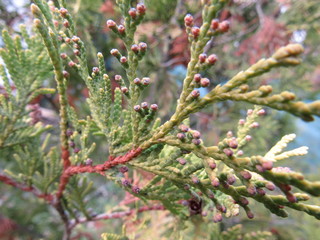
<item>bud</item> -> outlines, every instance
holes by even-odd
[[[234,175],[231,174],[227,176],[227,183],[231,185],[233,185],[236,181],[236,179]]]
[[[194,81],[198,83],[200,82],[202,78],[201,74],[195,74],[194,77]]]
[[[74,67],[76,64],[72,61],[71,61],[68,63],[69,67]]]
[[[127,58],[124,56],[123,55],[120,59],[120,62],[123,64],[127,63]]]
[[[138,78],[136,78],[133,80],[134,84],[139,85],[141,84],[141,80]]]
[[[252,140],[252,137],[250,135],[246,135],[245,140],[248,142]]]
[[[179,129],[183,132],[188,132],[189,130],[188,126],[187,126],[183,124],[182,123],[179,127]]]
[[[68,37],[67,36],[64,40],[66,43],[70,43],[71,41],[72,40]]]
[[[243,156],[244,152],[241,150],[240,149],[237,153],[237,156]]]
[[[260,116],[264,116],[266,113],[267,112],[263,109],[262,109],[258,111],[258,115]]]
[[[74,148],[74,153],[76,153],[76,154],[80,152],[80,148]]]
[[[218,187],[220,184],[220,182],[218,178],[216,178],[212,180],[211,183],[214,187]]]
[[[218,59],[216,55],[214,54],[210,54],[212,55],[209,55],[206,61],[207,61],[207,63],[211,64],[209,65],[214,65]]]
[[[71,148],[75,148],[75,144],[74,141],[70,141],[69,144],[69,145]]]
[[[192,143],[198,146],[199,145],[201,144],[201,140],[199,139],[192,139]]]
[[[199,61],[200,63],[204,63],[206,61],[207,57],[208,56],[204,53],[203,53],[199,55]]]
[[[247,216],[249,219],[253,219],[254,218],[254,214],[249,210],[247,211],[246,212]]]
[[[144,109],[148,109],[148,103],[146,102],[142,102],[141,105],[142,108]]]
[[[253,112],[253,110],[252,109],[248,109],[247,112],[247,114],[248,116],[252,114]]]
[[[265,170],[261,165],[257,165],[255,166],[258,171],[261,172],[265,172]]]
[[[265,186],[268,190],[273,191],[275,190],[275,185],[271,182],[267,182],[265,185]]]
[[[233,132],[232,131],[228,131],[226,135],[228,138],[234,137],[233,136]]]
[[[192,176],[191,178],[193,183],[195,184],[199,184],[200,182],[199,178],[195,176]]]
[[[98,67],[93,67],[92,72],[96,74],[98,74],[100,70],[99,69]]]
[[[67,129],[66,132],[67,137],[69,137],[73,135],[73,131],[71,129]]]
[[[218,29],[219,25],[219,20],[217,19],[213,19],[211,22],[211,29],[215,30]]]
[[[125,32],[125,27],[123,25],[119,25],[118,27],[118,31],[122,36]]]
[[[220,32],[228,32],[230,28],[230,22],[226,20],[222,22],[220,22],[218,27]]]
[[[66,71],[64,70],[63,73],[64,78],[67,78],[71,75]]]
[[[254,185],[249,185],[247,188],[247,192],[251,195],[255,195],[256,193],[256,189]]]
[[[191,31],[194,38],[197,39],[200,33],[200,31],[199,27],[192,27]]]
[[[194,18],[193,17],[191,14],[187,14],[184,19],[185,26],[190,27],[194,26],[193,25]]]
[[[80,45],[79,44],[75,44],[72,46],[76,49],[80,49]]]
[[[131,47],[131,49],[134,53],[138,53],[140,48],[139,47],[137,44],[133,44]]]
[[[201,133],[198,131],[193,131],[192,134],[193,138],[198,139],[201,137]]]
[[[128,93],[128,91],[129,91],[127,87],[121,87],[121,92],[124,94]]]
[[[120,172],[123,173],[129,172],[127,171],[129,170],[127,166],[121,166],[119,169]]]
[[[131,185],[130,183],[127,179],[123,179],[121,182],[123,186],[128,187]]]
[[[113,55],[115,57],[120,57],[121,55],[118,49],[113,49],[110,51],[111,55]]]
[[[257,122],[255,122],[251,124],[250,127],[253,128],[257,128],[261,125]]]
[[[179,140],[184,140],[186,136],[185,135],[184,133],[179,133],[178,132],[177,137]]]
[[[61,16],[61,17],[65,18],[67,16],[68,12],[68,10],[64,8],[60,8],[59,12]]]
[[[145,52],[147,48],[147,44],[144,42],[140,42],[139,45],[141,51]]]
[[[85,165],[90,166],[92,166],[93,162],[93,160],[89,158],[85,160]]]
[[[158,105],[156,104],[152,104],[150,107],[152,111],[157,111],[158,109]]]
[[[229,157],[233,156],[233,151],[230,149],[227,148],[222,151]]]
[[[297,199],[292,193],[288,192],[287,191],[286,196],[287,200],[292,203],[296,203],[297,201]]]
[[[130,16],[134,19],[136,18],[137,14],[137,10],[135,8],[131,8],[128,12]]]
[[[262,188],[257,188],[257,193],[262,196],[264,196],[266,194],[265,190],[261,189]]]
[[[216,167],[216,163],[214,162],[210,162],[209,165],[210,169],[214,170]]]
[[[213,222],[216,223],[223,221],[222,220],[222,214],[220,213],[216,213],[213,217]]]
[[[114,21],[110,19],[108,21],[107,19],[106,25],[107,23],[107,27],[111,29],[115,29],[116,28],[116,24],[115,21]]]
[[[230,140],[228,144],[230,148],[235,149],[238,147],[238,143],[236,139],[234,138]]]
[[[210,84],[210,80],[207,78],[202,78],[200,83],[201,87],[208,87]]]
[[[269,160],[265,160],[264,162],[263,160],[262,167],[266,170],[272,170],[273,166],[273,162]]]
[[[182,158],[178,158],[177,161],[182,165],[184,165],[188,162],[186,160]]]
[[[134,111],[138,112],[142,110],[141,109],[140,105],[136,105],[132,108],[134,108]]]
[[[73,35],[72,40],[74,43],[79,43],[80,39],[79,37],[75,36],[74,37]]]
[[[239,202],[240,204],[245,206],[249,204],[249,203],[248,199],[244,197],[240,197],[239,200]]]
[[[64,20],[63,25],[65,26],[63,27],[69,28],[70,26],[70,25],[68,20]]]
[[[74,53],[74,55],[79,56],[80,56],[80,51],[77,49],[73,51]]]
[[[140,15],[144,15],[146,11],[146,8],[144,4],[137,4],[136,9],[137,7],[137,10]]]
[[[200,94],[199,90],[194,90],[191,92],[191,96],[194,98],[198,98],[200,95]]]
[[[240,174],[244,179],[249,180],[252,178],[252,174],[250,172],[246,171],[241,171]]]
[[[150,84],[150,78],[144,77],[146,78],[142,78],[142,84],[146,86]]]
[[[61,53],[60,56],[62,59],[66,59],[67,58],[67,54],[65,53]]]
[[[133,186],[132,189],[133,192],[137,194],[141,191],[139,187],[135,186]]]
[[[245,120],[244,119],[240,119],[238,124],[240,125],[244,125],[245,124]]]
[[[115,81],[120,82],[122,80],[122,76],[120,75],[115,75]]]

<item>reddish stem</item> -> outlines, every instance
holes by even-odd
[[[28,186],[21,183],[17,182],[5,175],[1,174],[0,175],[0,181],[8,185],[10,185],[23,191],[32,193],[39,198],[43,199],[50,203],[51,203],[53,199],[53,195],[49,194],[42,193],[37,189],[31,186]]]
[[[60,179],[60,182],[57,194],[57,198],[60,199],[62,195],[71,176],[82,173],[98,173],[103,175],[104,173],[103,172],[115,166],[120,164],[124,164],[129,161],[136,157],[142,152],[142,148],[136,148],[138,149],[133,149],[125,154],[125,155],[115,157],[111,156],[110,155],[109,160],[102,164],[100,164],[92,166],[85,165],[75,166],[68,166],[63,172]]]
[[[117,212],[100,214],[95,216],[96,217],[89,218],[91,219],[83,218],[77,219],[77,221],[71,223],[71,228],[75,227],[77,224],[84,223],[92,221],[98,221],[102,220],[115,219],[122,218],[128,216],[129,216],[135,213],[139,213],[147,211],[158,210],[165,210],[165,207],[162,205],[154,205],[152,206],[146,206],[140,207],[137,211],[136,209],[132,209],[127,211]]]

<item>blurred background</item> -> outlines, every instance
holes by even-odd
[[[298,99],[309,101],[320,99],[320,39],[320,5],[318,0],[233,0],[219,15],[220,20],[228,19],[231,23],[231,30],[226,34],[211,41],[206,48],[207,54],[214,53],[220,58],[216,66],[201,74],[210,79],[213,87],[230,79],[233,75],[254,63],[261,58],[269,56],[278,48],[289,43],[301,43],[305,48],[302,65],[289,69],[281,68],[250,81],[252,85],[268,84],[273,86],[275,93],[285,89],[296,93]],[[150,76],[153,83],[145,94],[144,100],[159,104],[159,115],[165,120],[169,118],[175,108],[185,74],[189,56],[187,36],[185,32],[183,19],[186,13],[194,14],[196,24],[201,25],[200,1],[192,0],[144,0],[148,10],[145,20],[138,28],[136,39],[148,43],[149,50],[139,69],[141,75]],[[309,146],[309,154],[302,158],[294,158],[282,164],[303,172],[311,179],[319,179],[320,154],[317,150],[320,145],[320,119],[308,124],[285,113],[266,109],[268,115],[260,122],[260,127],[253,135],[253,143],[248,145],[245,154],[263,154],[286,134],[297,133],[297,139],[288,147]],[[58,216],[53,221],[51,216],[56,214],[26,193],[0,184],[0,239],[60,239],[59,229],[61,228]],[[75,18],[78,34],[86,44],[90,67],[97,66],[95,55],[98,50],[104,54],[108,73],[112,79],[115,74],[124,74],[118,62],[113,59],[109,53],[110,49],[117,48],[124,52],[124,45],[107,28],[105,23],[107,19],[111,18],[119,22],[121,18],[113,0],[67,0],[68,9]],[[257,216],[256,221],[249,221],[241,216],[224,222],[221,227],[242,223],[245,227],[245,231],[256,230],[269,230],[273,232],[276,239],[320,239],[320,223],[311,217],[292,211],[288,219],[280,219],[261,209],[258,204],[254,210]],[[244,117],[247,109],[254,107],[244,103],[223,102],[207,108],[191,117],[191,127],[205,133],[204,139],[208,146],[215,144],[230,130],[236,130],[238,120]],[[139,220],[131,217],[121,220],[100,222],[79,227],[77,239],[99,239],[99,233],[120,229],[125,221],[129,230],[145,234],[152,231],[153,239],[166,239],[165,234],[172,225],[171,218],[165,213],[153,213]],[[0,29],[6,28],[13,34],[19,34],[19,24],[25,24],[32,33],[32,19],[29,7],[31,2],[27,0],[0,0]],[[99,197],[92,196],[92,206],[102,212],[116,206],[128,197],[112,184],[97,178],[98,183],[97,190]],[[83,117],[89,113],[88,108],[84,101],[88,94],[83,82],[76,73],[69,69],[71,75],[68,89],[69,101],[76,109],[79,115]],[[39,104],[41,121],[47,124],[58,124],[58,106],[57,95],[40,97],[32,104]],[[103,147],[102,140],[94,158],[103,161],[103,157],[98,154]],[[46,81],[46,86],[54,86],[53,78]],[[209,89],[200,89],[204,96]],[[2,83],[0,78],[0,94],[2,90]],[[117,83],[113,81],[113,88],[117,87]],[[0,47],[4,46],[0,38]],[[58,136],[57,131],[52,134]]]

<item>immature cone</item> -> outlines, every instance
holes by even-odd
[[[127,91],[129,91],[127,87],[121,87],[121,92],[125,94],[129,92]]]
[[[210,80],[207,78],[202,78],[200,82],[201,87],[208,87],[210,84]]]
[[[157,111],[158,109],[158,105],[156,104],[152,104],[150,107],[152,111]]]
[[[68,10],[64,8],[60,8],[59,12],[61,16],[61,17],[65,18],[67,16],[68,12]]]
[[[112,29],[116,29],[116,25],[115,21],[114,21],[110,19],[109,20],[108,19],[106,23],[108,28]]]
[[[204,53],[203,53],[199,55],[199,61],[200,63],[204,63],[206,61],[207,57],[208,56]]]
[[[230,22],[226,20],[220,23],[219,24],[218,29],[219,27],[219,31],[224,32],[225,32],[229,31],[230,27]]]
[[[177,161],[182,165],[184,165],[188,162],[186,160],[182,158],[178,158]]]
[[[218,59],[216,55],[214,54],[212,54],[208,56],[207,61],[210,65],[214,65],[217,61]]]
[[[194,19],[192,15],[191,14],[187,14],[184,19],[185,26],[190,27],[194,26],[193,25],[193,21]]]
[[[119,25],[118,28],[118,32],[123,35],[125,32],[125,27],[123,25]]]
[[[186,137],[184,133],[179,133],[178,132],[177,137],[179,140],[184,140]]]
[[[192,27],[191,32],[192,33],[194,38],[197,39],[200,33],[200,28],[198,27]]]
[[[147,48],[147,44],[144,42],[140,42],[139,45],[140,50],[143,52],[145,52]]]
[[[138,53],[140,48],[137,44],[135,44],[131,46],[131,49],[134,53]]]
[[[128,12],[130,16],[134,19],[136,18],[137,14],[137,10],[135,8],[131,8]]]
[[[142,102],[141,105],[142,108],[144,109],[148,109],[148,103],[146,102]]]
[[[201,74],[195,74],[194,77],[194,81],[198,83],[200,82],[202,78]]]
[[[137,10],[140,15],[144,15],[146,11],[146,8],[144,4],[137,4],[136,8]]]
[[[198,98],[200,95],[200,94],[199,90],[194,90],[191,92],[191,96],[194,98]]]
[[[143,78],[142,80],[142,84],[146,86],[150,84],[150,78]]]
[[[219,25],[219,20],[217,19],[213,19],[211,22],[211,28],[214,30],[218,29]]]

